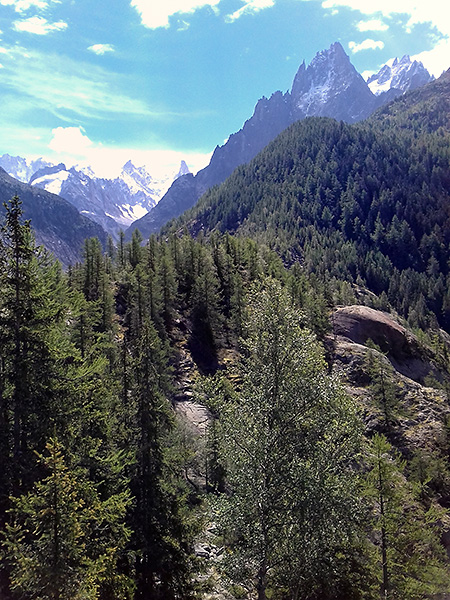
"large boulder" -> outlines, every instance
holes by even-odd
[[[333,315],[333,328],[335,335],[345,337],[356,343],[364,345],[370,340],[378,346],[382,352],[387,354],[392,358],[400,362],[418,356],[420,349],[417,338],[390,315],[386,313],[364,306],[355,305],[338,308]]]
[[[448,378],[439,367],[431,350],[420,343],[416,336],[403,326],[390,314],[364,306],[354,305],[339,308],[335,310],[332,316],[333,331],[335,338],[335,351],[340,352],[345,348],[356,345],[367,346],[372,342],[378,346],[399,373],[419,383],[424,384],[428,376],[440,382]],[[354,359],[356,348],[350,354]]]

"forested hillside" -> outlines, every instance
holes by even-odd
[[[266,244],[280,255],[287,266],[299,262],[307,273],[315,273],[322,281],[339,280],[365,286],[391,303],[414,326],[426,327],[437,323],[450,331],[450,304],[448,270],[450,231],[449,213],[450,199],[450,133],[449,128],[450,76],[448,72],[438,80],[395,101],[361,124],[348,125],[327,119],[309,119],[295,123],[275,140],[248,165],[238,168],[224,184],[205,194],[198,204],[170,227],[170,231],[181,231],[185,227],[194,234],[216,230],[234,232]]]
[[[276,253],[248,238],[223,235],[151,238],[144,247],[137,231],[130,244],[110,245],[105,255],[97,239],[86,240],[84,261],[65,272],[34,242],[29,223],[24,223],[17,197],[7,205],[0,247],[0,439],[1,597],[7,599],[184,599],[194,598],[323,599],[429,598],[448,591],[450,570],[442,540],[448,526],[449,468],[448,348],[445,338],[418,331],[416,354],[431,366],[427,387],[405,379],[373,342],[359,346],[358,369],[330,330],[333,305],[343,299],[380,308],[384,301],[360,287],[322,281],[295,263],[288,269]],[[209,415],[201,430],[197,421],[179,417],[195,404]],[[348,387],[359,392],[349,397],[337,378],[338,365]]]

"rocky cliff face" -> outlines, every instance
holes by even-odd
[[[326,116],[352,123],[366,118],[372,111],[374,107],[374,100],[373,95],[361,75],[356,71],[342,47],[340,43],[335,43],[329,49],[318,53],[307,68],[302,64],[297,73],[294,80],[291,93],[291,99],[292,111],[294,120],[312,116]]]
[[[380,365],[377,370],[382,369],[385,383],[393,389],[398,401],[389,432],[390,438],[406,457],[419,448],[430,448],[445,436],[445,422],[450,416],[450,410],[444,389],[449,383],[447,370],[440,361],[441,357],[420,341],[391,315],[365,306],[346,306],[335,310],[332,316],[333,338],[329,338],[328,343],[332,348],[330,355],[333,368],[360,406],[368,433],[376,431],[386,433],[382,410],[375,400],[371,386],[370,361],[378,360]],[[373,349],[374,342],[380,350]]]
[[[378,95],[374,94],[368,85],[352,65],[341,44],[335,43],[329,49],[318,53],[307,68],[304,62],[295,76],[291,91],[284,94],[277,92],[270,97],[259,100],[252,116],[237,133],[231,135],[224,145],[216,148],[208,166],[197,174],[173,185],[154,208],[146,215],[132,224],[126,234],[127,239],[131,238],[132,231],[137,227],[145,238],[156,232],[169,220],[180,215],[194,204],[203,193],[211,187],[223,182],[238,166],[248,162],[284,129],[297,120],[313,116],[325,116],[352,123],[368,117],[374,110],[397,96],[431,78],[421,64],[412,65],[408,69],[404,58],[401,65]],[[388,87],[396,84],[399,88]]]

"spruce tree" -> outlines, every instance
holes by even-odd
[[[46,453],[38,456],[46,476],[27,494],[12,498],[12,522],[6,525],[3,547],[11,569],[11,589],[26,597],[44,600],[93,600],[99,598],[102,590],[114,590],[114,597],[130,598],[132,582],[117,571],[117,558],[131,534],[124,523],[129,498],[127,493],[117,494],[102,502],[94,485],[83,477],[82,472],[77,473],[67,467],[61,443],[52,438],[46,446]]]

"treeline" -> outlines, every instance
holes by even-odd
[[[323,281],[334,278],[363,286],[384,297],[414,326],[428,327],[438,324],[450,330],[449,264],[450,222],[448,213],[450,172],[449,81],[447,77],[389,105],[365,123],[350,126],[327,119],[308,119],[296,123],[286,130],[249,164],[241,167],[222,185],[209,191],[197,205],[167,229],[174,232],[185,226],[192,232],[228,231],[251,237],[277,251],[287,265],[299,261],[308,273],[314,273]]]
[[[235,597],[287,600],[372,599],[383,597],[417,600],[447,590],[448,566],[439,537],[444,513],[435,502],[428,462],[423,459],[415,472],[380,434],[365,443],[358,412],[330,372],[316,337],[323,337],[328,328],[328,313],[334,297],[353,293],[337,281],[327,286],[295,264],[287,270],[277,254],[249,239],[224,235],[151,238],[144,247],[137,231],[128,245],[121,237],[116,248],[110,239],[105,252],[97,239],[86,240],[84,261],[65,272],[35,243],[29,223],[22,220],[20,202],[16,197],[8,204],[0,242],[0,443],[1,597],[46,600],[186,600],[205,597],[217,583],[198,574],[205,566],[194,554],[194,543],[210,519],[214,521],[226,558],[212,569]],[[200,372],[196,397],[210,408],[211,420],[201,456],[208,478],[195,482],[187,475],[196,449],[178,423],[172,406],[179,363],[176,345],[182,336]],[[382,379],[386,432],[389,437],[393,409],[384,373]],[[236,356],[227,371],[220,357],[224,348]],[[444,464],[448,448],[443,444],[438,459]],[[380,385],[379,375],[372,375],[373,386]]]

